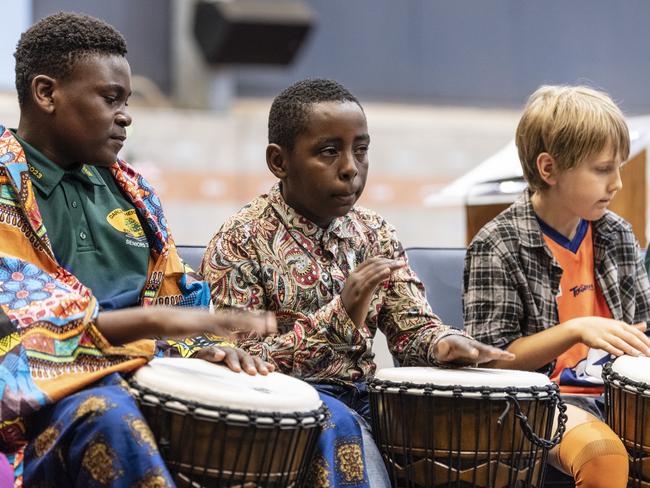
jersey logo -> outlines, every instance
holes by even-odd
[[[591,284],[585,284],[577,285],[569,289],[572,292],[572,297],[576,297],[584,292],[589,291],[593,291],[594,289],[594,285],[593,283]]]

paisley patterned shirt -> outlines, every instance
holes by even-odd
[[[367,259],[378,256],[407,261],[406,256],[393,227],[374,212],[358,207],[354,208],[345,216],[334,220],[327,229],[322,229],[297,213],[284,202],[277,183],[269,193],[255,199],[228,220],[212,239],[206,251],[202,265],[203,276],[209,283],[214,306],[275,311],[280,333],[262,340],[251,338],[243,340],[240,346],[249,352],[277,365],[282,372],[313,381],[346,384],[364,379],[374,374],[375,366],[371,349],[373,337],[378,327],[387,337],[390,349],[401,364],[427,364],[435,362],[431,346],[436,339],[456,331],[442,324],[426,301],[423,285],[408,265],[393,273],[391,279],[381,284],[373,297],[364,327],[356,327],[343,306],[340,294],[350,273]]]

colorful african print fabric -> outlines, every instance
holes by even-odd
[[[260,341],[254,339],[241,341],[240,347],[277,365],[280,371],[315,383],[328,382],[348,385],[372,376],[375,370],[372,340],[378,327],[386,335],[391,352],[402,365],[430,364],[435,362],[432,345],[438,337],[454,332],[434,315],[426,299],[422,283],[408,265],[393,273],[391,279],[379,286],[372,299],[365,324],[356,328],[343,306],[340,294],[347,278],[361,263],[373,257],[384,257],[407,262],[407,258],[392,226],[372,211],[356,207],[343,217],[335,219],[327,229],[322,229],[297,213],[285,203],[277,183],[269,193],[255,199],[227,221],[212,239],[206,251],[202,267],[203,276],[210,285],[213,303],[216,308],[239,308],[275,311],[280,333]]]
[[[23,149],[10,131],[0,126],[0,425],[0,452],[7,454],[17,476],[16,487],[21,485],[22,462],[26,441],[25,419],[42,409],[114,372],[131,372],[155,355],[190,356],[200,348],[214,343],[212,337],[191,338],[181,341],[162,341],[144,340],[118,347],[111,345],[94,325],[99,309],[95,297],[73,275],[58,264],[36,202]],[[148,231],[151,254],[148,274],[140,301],[142,306],[161,304],[169,305],[206,306],[209,301],[209,291],[204,283],[195,279],[179,257],[165,220],[159,199],[144,178],[124,162],[118,161],[110,168],[119,187],[134,205]]]
[[[307,485],[316,488],[331,488],[338,487],[365,488],[369,487],[369,481],[366,469],[361,430],[357,422],[343,402],[328,394],[319,392],[319,396],[328,409],[327,417],[318,441],[317,450],[309,472],[309,480]]]
[[[143,487],[174,487],[173,483],[160,455],[153,435],[119,374],[113,373],[90,387],[69,396],[52,405],[45,407],[29,424],[28,433],[30,442],[25,452],[24,485],[31,487],[97,486],[117,488]]]

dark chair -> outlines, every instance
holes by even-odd
[[[427,300],[435,313],[441,318],[444,323],[459,328],[463,328],[462,299],[462,279],[464,258],[466,252],[464,248],[427,248],[415,247],[406,249],[406,253],[411,267],[422,281],[425,287]]]
[[[177,247],[178,253],[185,263],[197,272],[200,268],[205,248],[204,246],[192,245],[182,245]]]

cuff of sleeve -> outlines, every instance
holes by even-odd
[[[154,340],[146,339],[140,340],[119,346],[114,346],[107,340],[96,326],[95,321],[87,322],[86,332],[96,347],[106,356],[116,356],[139,357],[143,357],[151,359],[155,354],[156,346]]]
[[[95,298],[91,296],[91,301],[87,304],[85,316],[83,320],[85,324],[85,333],[96,347],[106,356],[144,357],[150,359],[155,355],[155,341],[148,339],[141,340],[119,346],[115,346],[111,344],[96,326],[96,321],[99,314],[99,307]]]
[[[429,347],[428,354],[429,362],[436,366],[442,366],[443,364],[438,361],[435,355],[435,348],[439,341],[445,337],[453,335],[458,335],[466,337],[470,339],[473,338],[463,330],[458,329],[447,326],[443,326],[444,328],[438,332],[433,337]]]

